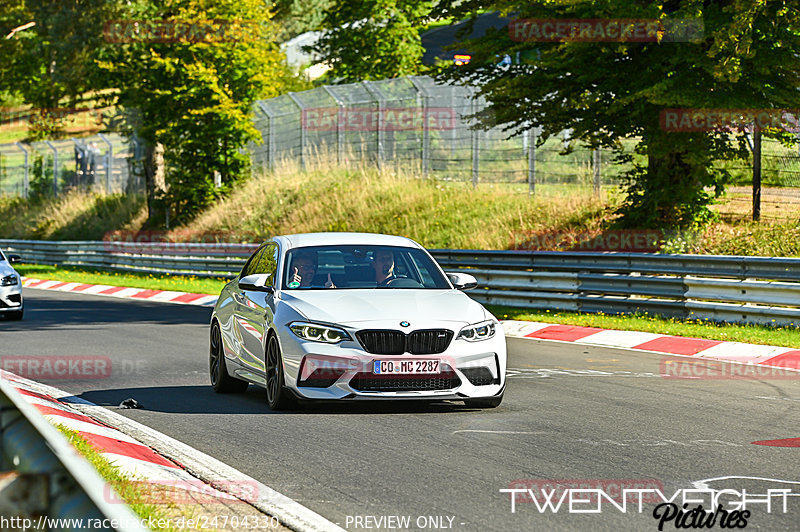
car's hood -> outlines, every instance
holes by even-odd
[[[466,324],[480,322],[490,317],[481,305],[458,290],[412,289],[401,289],[333,290],[295,291],[291,294],[284,292],[282,299],[310,320],[347,325],[354,325],[361,322],[410,321],[413,329],[426,323],[449,321]]]
[[[10,265],[7,261],[0,261],[0,277],[4,277],[17,272],[10,266]]]

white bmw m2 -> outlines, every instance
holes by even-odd
[[[475,277],[464,273],[445,273],[423,246],[404,237],[358,233],[321,233],[280,236],[262,244],[250,257],[239,275],[223,288],[211,318],[209,367],[212,388],[220,393],[245,391],[249,383],[265,388],[268,405],[275,410],[290,409],[301,400],[456,400],[478,408],[498,407],[505,389],[506,343],[501,325],[493,315],[462,291],[477,287]]]

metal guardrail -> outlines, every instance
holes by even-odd
[[[434,256],[446,270],[468,270],[481,284],[469,294],[482,303],[539,309],[615,313],[639,312],[685,318],[800,326],[800,258],[783,258],[606,252],[602,253],[519,251],[431,250]],[[125,271],[141,271],[227,277],[239,272],[245,260],[257,248],[255,244],[96,242],[64,242],[0,240],[0,247],[19,254],[28,262],[92,267]]]
[[[4,519],[3,530],[22,529],[25,522],[28,530],[67,530],[92,529],[125,532],[143,532],[149,530],[141,525],[141,521],[127,506],[120,504],[117,495],[111,501],[112,489],[99,475],[91,464],[78,454],[69,442],[4,378],[0,377],[0,470],[14,470],[0,476],[0,520]],[[88,526],[89,519],[97,526]]]

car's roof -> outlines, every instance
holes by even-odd
[[[313,233],[285,235],[275,238],[283,240],[288,248],[292,248],[331,245],[375,245],[408,247],[421,248],[421,246],[412,240],[404,237],[390,235],[369,233],[333,232],[327,232],[323,233]]]

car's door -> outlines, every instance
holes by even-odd
[[[239,354],[239,363],[246,370],[254,370],[262,375],[265,371],[264,363],[265,335],[273,321],[275,300],[272,292],[239,289],[235,305],[235,318],[240,331],[242,342]],[[264,245],[258,256],[251,263],[244,274],[248,275],[259,274],[269,276],[265,286],[272,287],[275,283],[279,250],[277,243],[271,242]]]
[[[250,257],[231,288],[230,292],[232,303],[229,311],[230,321],[227,325],[222,323],[223,335],[228,329],[231,338],[230,345],[237,362],[241,361],[242,353],[244,350],[243,344],[244,320],[242,316],[242,306],[245,305],[245,299],[241,289],[238,285],[238,280],[253,273],[254,268],[257,264],[266,246],[262,245]]]

